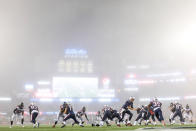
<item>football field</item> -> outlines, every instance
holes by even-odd
[[[55,128],[53,128],[50,126],[42,126],[39,128],[32,128],[32,126],[28,126],[24,127],[25,128],[14,126],[16,127],[10,128],[7,126],[2,126],[0,127],[0,131],[128,131],[132,130],[139,131],[176,131],[180,130],[181,131],[185,131],[196,130],[196,125],[190,125],[182,126],[176,125],[174,126],[168,126],[164,127],[160,126],[134,126],[128,127],[124,126],[120,127],[115,126],[107,127],[106,126],[100,127],[93,127],[89,126],[83,127],[76,126],[74,127],[68,126],[64,128],[60,128],[59,126]]]

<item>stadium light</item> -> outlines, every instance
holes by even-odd
[[[136,88],[124,88],[125,91],[138,91],[140,89]]]
[[[53,99],[43,98],[42,99],[41,97],[40,102],[53,102]]]
[[[158,100],[163,101],[171,101],[180,100],[180,97],[158,97]],[[148,98],[140,98],[139,101],[142,102],[148,102],[152,99]]]
[[[28,91],[32,91],[34,89],[34,85],[32,84],[25,84],[25,90]]]
[[[186,96],[183,98],[187,100],[192,99],[196,99],[196,96]]]
[[[49,81],[38,81],[37,84],[40,85],[50,85],[52,83]]]
[[[104,99],[102,98],[97,100],[100,102],[111,102],[113,100],[109,99]]]
[[[92,99],[86,98],[82,98],[78,100],[81,102],[92,102]]]
[[[13,99],[6,97],[0,97],[0,101],[11,101]]]

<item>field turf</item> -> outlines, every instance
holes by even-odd
[[[51,126],[42,126],[39,128],[32,128],[32,126],[25,126],[24,128],[17,126],[12,127],[14,128],[9,128],[9,126],[0,126],[0,131],[126,131],[126,130],[128,131],[137,129],[141,128],[156,128],[156,131],[159,130],[164,129],[177,128],[178,131],[178,128],[183,127],[178,125],[174,125],[176,126],[168,126],[164,127],[160,126],[135,126],[129,127],[131,126],[127,127],[125,126],[119,127],[115,126],[107,127],[106,126],[100,127],[93,127],[89,126],[81,127],[77,126],[71,127],[72,126],[67,126],[63,128],[60,128],[60,126],[58,126],[55,128],[51,128]],[[185,125],[187,126],[183,126],[184,127],[196,127],[196,125]],[[154,131],[151,129],[150,129],[150,131]],[[182,131],[183,131],[183,129],[179,129]],[[196,128],[192,128],[195,129],[196,129]],[[148,131],[147,129],[146,131]]]

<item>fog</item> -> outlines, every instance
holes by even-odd
[[[53,76],[90,76],[75,73],[60,73],[57,71],[59,59],[64,59],[64,49],[85,49],[88,53],[89,59],[93,61],[94,70],[91,76],[95,76],[101,79],[104,77],[109,77],[111,82],[112,89],[115,89],[115,97],[120,101],[108,104],[115,106],[118,110],[125,101],[132,95],[136,97],[135,107],[142,104],[147,104],[147,102],[139,102],[139,98],[151,98],[155,96],[159,97],[183,97],[178,100],[184,104],[189,103],[195,112],[196,106],[194,102],[196,90],[194,89],[196,85],[196,75],[195,71],[196,67],[196,63],[195,59],[196,55],[196,13],[196,0],[0,0],[0,90],[0,97],[10,97],[12,101],[0,101],[0,107],[3,107],[1,112],[6,112],[8,117],[15,106],[24,101],[26,106],[31,102],[32,94],[25,91],[25,83],[35,83],[40,80],[52,80]],[[181,72],[187,81],[184,83],[147,85],[147,87],[141,87],[138,92],[124,92],[124,82],[125,76],[129,73],[135,74],[140,79],[144,79],[144,75],[166,73]],[[93,107],[96,102],[86,104],[74,102],[72,104],[78,109],[83,105],[87,105],[90,111],[97,111],[106,103],[98,103],[97,108]],[[44,105],[40,105],[43,111],[58,111],[58,107],[62,103],[58,102],[54,107],[51,102]],[[128,69],[129,66],[139,67],[143,66],[148,69]],[[193,96],[191,100],[183,100],[187,96]],[[170,101],[167,101],[164,106],[165,111]]]

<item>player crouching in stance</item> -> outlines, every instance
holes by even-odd
[[[115,110],[112,108],[108,106],[105,106],[103,110],[103,114],[104,114],[101,123],[100,121],[100,126],[103,126],[105,121],[106,122],[107,126],[112,126],[109,124],[109,120],[113,121],[114,118],[117,118],[117,123],[116,121],[117,126],[121,127],[120,126],[120,123],[122,120],[119,113],[118,114],[117,110]]]
[[[161,122],[164,127],[165,125],[164,118],[163,117],[161,108],[162,104],[163,103],[159,102],[157,98],[155,96],[154,100],[149,103],[148,108],[151,108],[152,107],[156,117],[159,121],[160,122]]]
[[[133,103],[135,99],[135,97],[130,97],[129,100],[128,99],[122,107],[121,110],[122,117],[121,120],[122,122],[125,116],[125,114],[128,114],[129,116],[128,123],[127,121],[126,126],[132,126],[131,121],[133,114],[130,110],[138,111],[136,110],[138,109],[133,108]]]
[[[174,107],[175,111],[174,114],[172,118],[172,123],[170,124],[175,124],[175,119],[178,115],[180,117],[180,121],[182,125],[184,124],[184,120],[182,114],[182,105],[177,102],[174,103]]]
[[[96,116],[95,123],[92,123],[92,127],[94,126],[98,126],[96,127],[100,126],[100,122],[101,122],[103,118],[101,114],[101,111],[98,111],[96,114]]]
[[[86,107],[82,107],[82,109],[76,113],[76,116],[79,120],[81,124],[82,125],[83,125],[85,121],[84,122],[83,117],[84,115],[86,119],[89,123],[89,120],[86,113]],[[72,125],[73,127],[75,123],[73,123]]]
[[[134,126],[135,124],[136,126],[138,121],[139,123],[138,124],[141,125],[141,123],[144,119],[146,121],[145,125],[147,125],[147,118],[148,110],[148,106],[147,105],[145,106],[142,105],[142,107],[137,109],[138,116],[137,117],[134,123]]]
[[[11,118],[11,123],[10,128],[12,128],[14,119],[21,119],[21,123],[22,127],[24,127],[23,122],[24,124],[24,104],[22,101],[21,104],[16,107],[13,112],[13,114]]]
[[[74,120],[74,123],[80,125],[82,127],[84,127],[82,124],[77,121],[75,114],[71,105],[66,104],[65,107],[65,113],[66,115],[63,121],[63,125],[60,127],[63,128],[66,126],[66,121],[70,119],[70,118]]]
[[[31,122],[33,123],[33,127],[36,128],[36,127],[39,128],[39,124],[36,120],[37,116],[38,116],[39,112],[38,106],[34,105],[34,103],[32,103],[32,105],[31,103],[29,107],[29,111],[31,118]]]
[[[63,121],[63,120],[65,116],[65,110],[67,103],[65,102],[64,101],[63,105],[60,106],[60,110],[58,114],[57,115],[57,119],[55,121],[54,125],[51,127],[55,128],[58,122],[59,121]]]
[[[184,113],[183,118],[184,116],[184,120],[186,120],[188,117],[188,120],[192,123],[193,122],[192,117],[193,117],[193,113],[191,109],[188,104],[187,104],[185,108],[186,109],[183,109],[182,113]]]
[[[169,108],[169,109],[171,112],[169,120],[171,126],[172,123],[172,119],[175,111],[174,103],[171,102]]]

